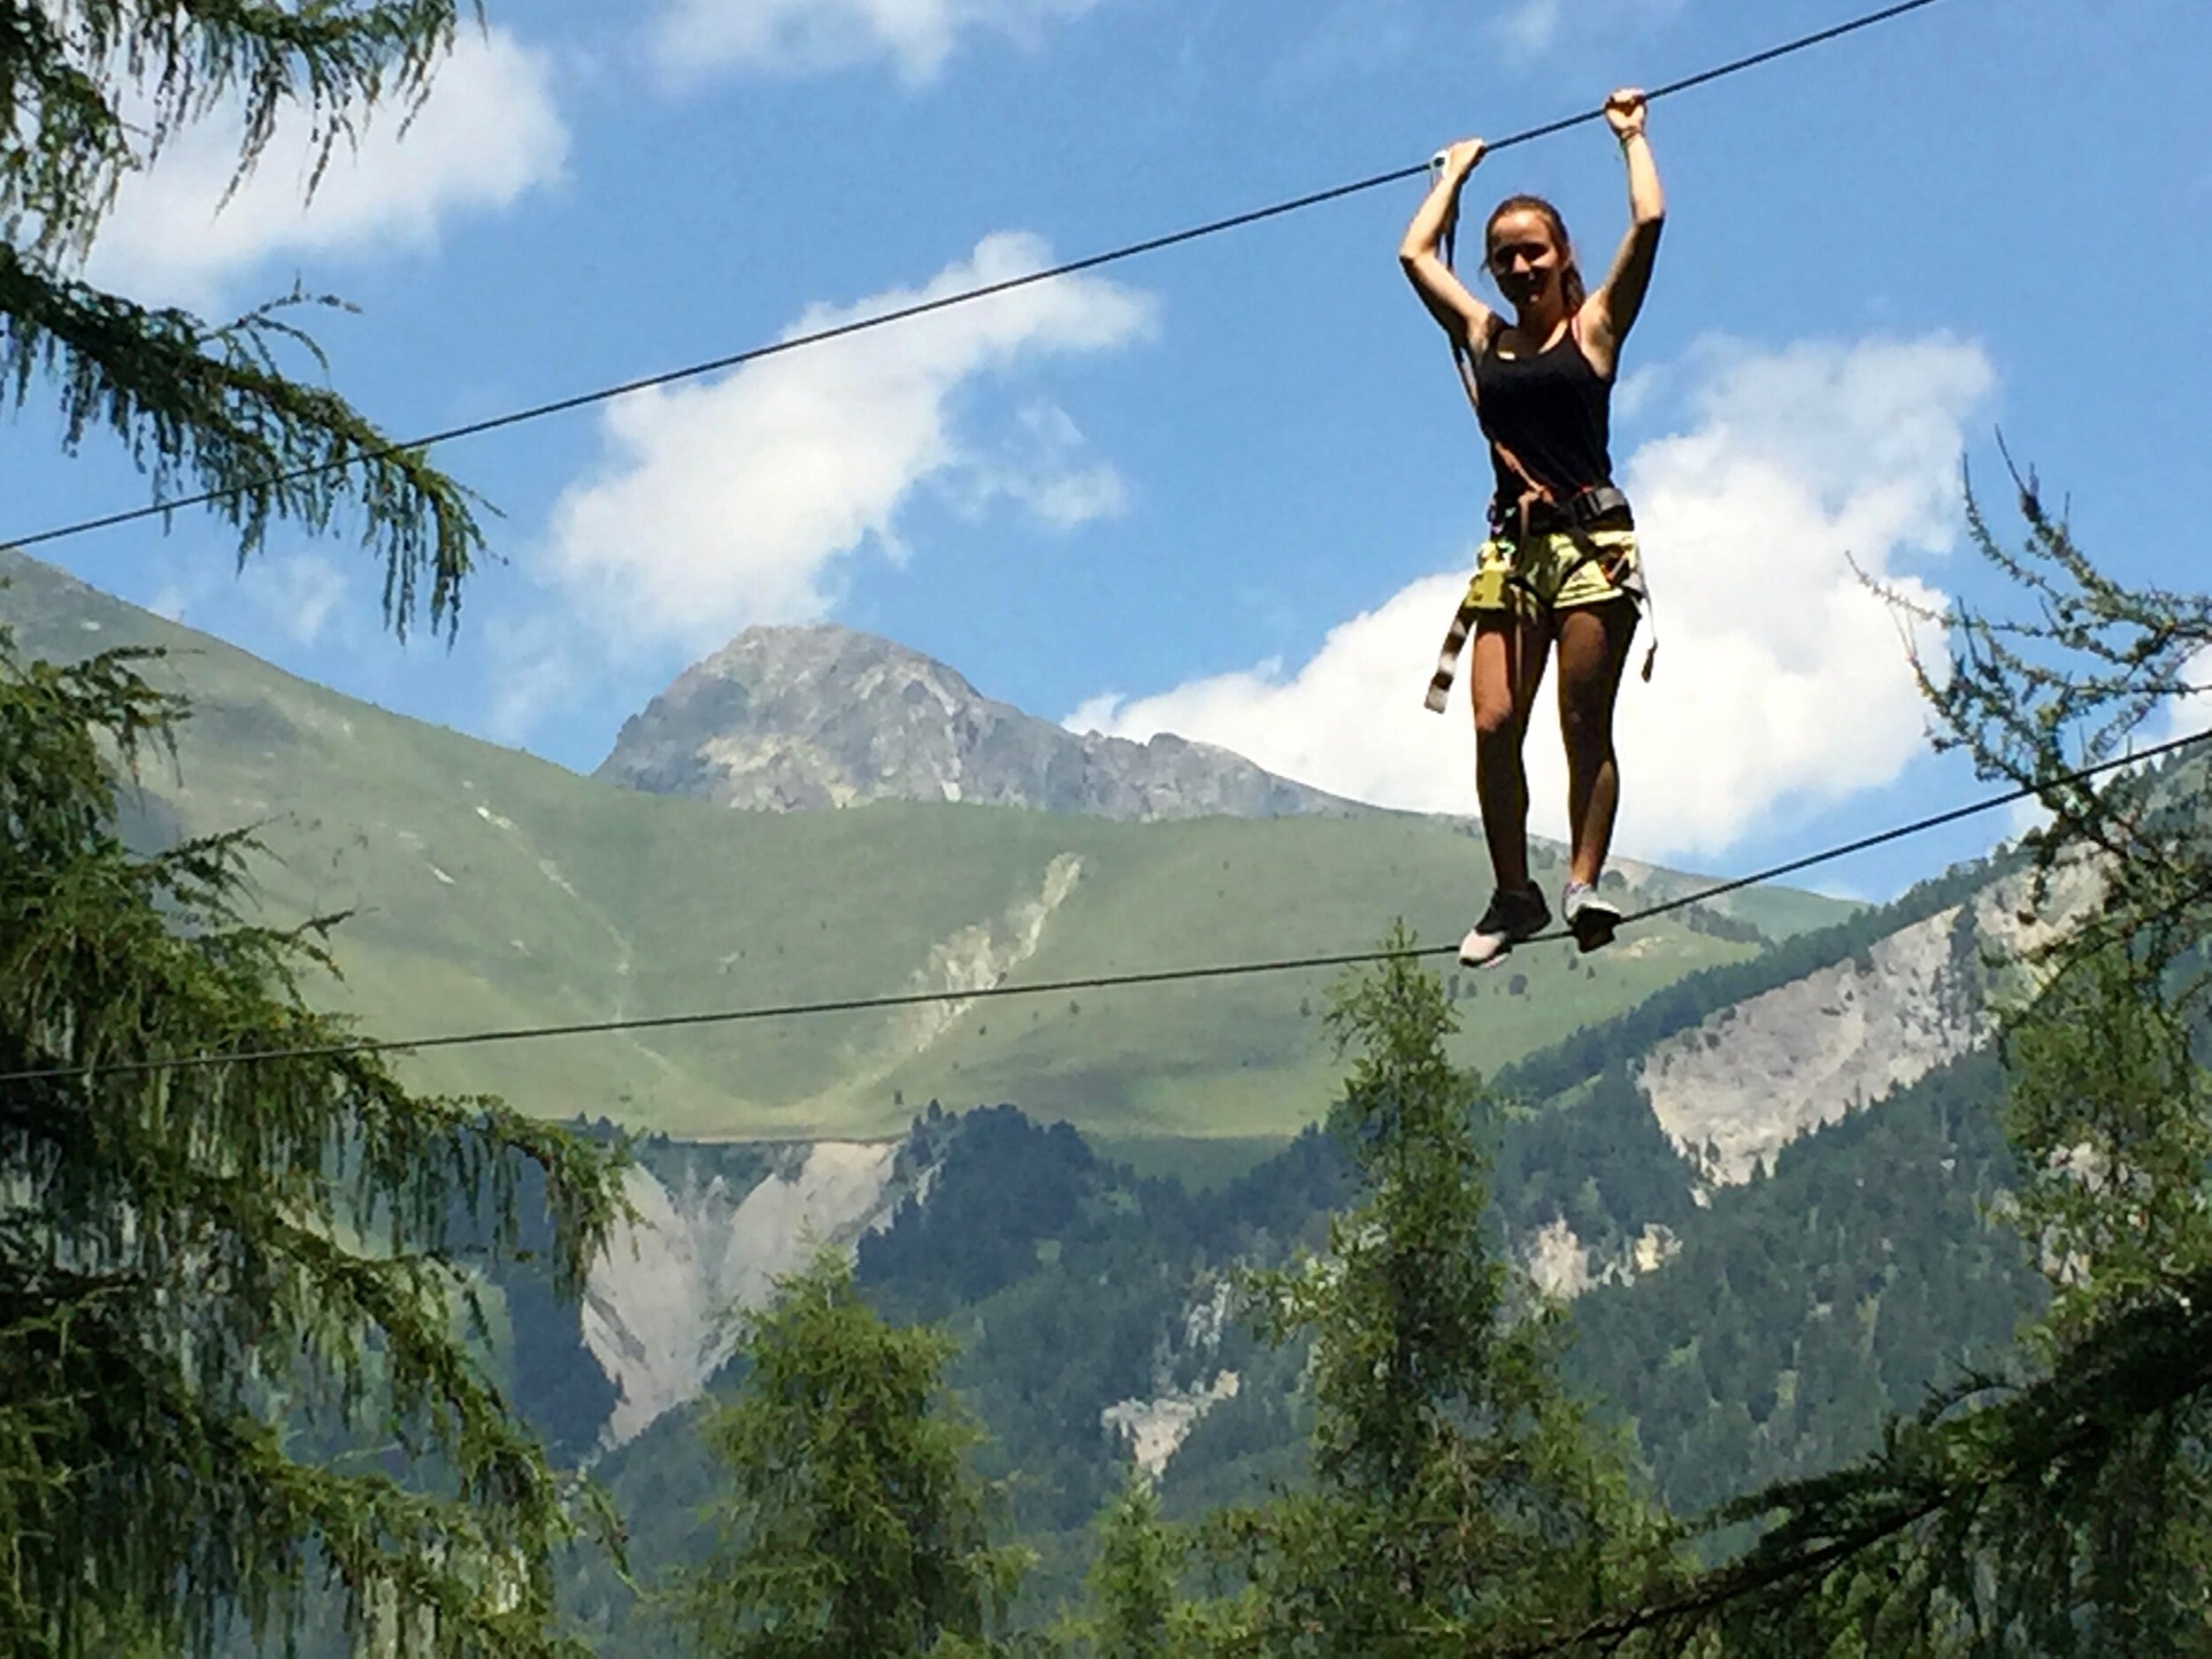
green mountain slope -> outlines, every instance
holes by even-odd
[[[312,991],[386,1039],[856,997],[1363,949],[1402,913],[1431,941],[1455,939],[1483,893],[1483,855],[1462,826],[1413,818],[1131,824],[972,806],[879,805],[842,812],[766,816],[631,792],[348,698],[106,596],[24,557],[0,552],[0,611],[29,652],[63,657],[111,645],[156,645],[177,653],[157,673],[193,698],[178,769],[150,768],[142,812],[157,830],[200,833],[256,823],[273,856],[258,871],[265,915],[275,923],[350,910],[336,946],[346,979]],[[959,1105],[1008,1100],[1102,1135],[1267,1136],[1291,1133],[1328,1098],[1330,1071],[1316,1019],[1327,975],[1301,973],[937,1008],[429,1050],[405,1064],[425,1086],[495,1092],[544,1117],[587,1114],[703,1138],[873,1137],[895,1133],[929,1098]],[[1586,961],[1558,944],[1522,951],[1506,969],[1462,981],[1465,1058],[1489,1071],[1634,1003],[1688,972],[1750,957],[1758,941],[1832,919],[1847,908],[1793,892],[1732,899],[1724,919],[1688,911]],[[1639,872],[1625,900],[1681,891],[1685,877]]]

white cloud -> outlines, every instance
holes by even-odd
[[[305,196],[316,152],[304,119],[286,115],[251,175],[226,205],[223,200],[238,154],[240,123],[234,111],[179,134],[153,168],[127,179],[87,264],[90,280],[145,299],[214,311],[233,282],[280,256],[339,255],[429,246],[444,219],[457,211],[500,208],[561,174],[570,142],[553,98],[547,58],[497,28],[464,34],[437,73],[430,97],[403,133],[404,109],[394,105],[373,113],[357,147],[340,146],[310,202]]]
[[[1096,0],[668,0],[657,25],[653,44],[664,69],[680,77],[725,66],[800,73],[834,70],[887,57],[910,82],[926,81],[939,71],[963,35],[987,30],[1028,44],[1039,38],[1047,25],[1084,13]]]
[[[978,518],[998,500],[1010,500],[1027,509],[1044,527],[1064,531],[1120,514],[1127,508],[1128,488],[1120,472],[1109,463],[1089,461],[1084,435],[1064,410],[1041,400],[1025,405],[1018,414],[1016,436],[999,459],[972,465],[955,487],[964,511]]]
[[[1115,468],[1103,465],[1048,479],[1025,492],[1024,498],[1041,519],[1054,528],[1069,529],[1099,518],[1116,516],[1126,508],[1126,485]]]
[[[587,679],[579,670],[576,641],[570,626],[554,618],[494,616],[487,625],[485,644],[491,667],[491,693],[480,734],[499,743],[521,745],[555,710],[573,706]]]
[[[1572,33],[1577,39],[1617,36],[1622,31],[1644,26],[1679,11],[1686,0],[1515,0],[1493,22],[1494,35],[1509,56],[1525,64],[1549,53]]]
[[[1612,415],[1616,424],[1635,419],[1661,396],[1666,388],[1667,377],[1665,370],[1659,365],[1647,365],[1630,371],[1617,380],[1612,400]]]
[[[2195,651],[2184,666],[2180,675],[2182,683],[2193,688],[2170,701],[2164,709],[2162,725],[2146,733],[2153,742],[2172,741],[2212,732],[2212,646]]]
[[[257,634],[257,623],[275,631],[297,646],[313,646],[330,634],[349,646],[360,642],[364,611],[351,603],[360,596],[346,566],[318,550],[284,550],[256,557],[234,571],[219,561],[170,561],[173,572],[145,603],[146,609],[169,621],[220,633],[242,624]]]
[[[1942,335],[1921,341],[1801,345],[1765,355],[1724,341],[1694,353],[1687,430],[1642,447],[1622,472],[1638,509],[1663,641],[1655,682],[1624,684],[1617,724],[1624,772],[1621,849],[1652,858],[1719,852],[1781,807],[1824,803],[1892,781],[1923,745],[1924,715],[1890,610],[1852,575],[1848,559],[1921,603],[1939,608],[1944,595],[1899,566],[1905,556],[1939,552],[1953,541],[1963,420],[1990,394],[1993,373],[1979,348]],[[1133,702],[1110,695],[1086,703],[1066,723],[1142,739],[1164,730],[1224,745],[1302,781],[1386,805],[1471,813],[1473,742],[1463,690],[1443,721],[1420,706],[1436,649],[1465,583],[1462,572],[1429,576],[1332,631],[1314,657],[1290,673],[1275,664],[1199,680]],[[1549,696],[1527,739],[1535,830],[1563,834],[1564,768]]]
[[[258,608],[296,642],[303,645],[313,644],[349,590],[345,574],[334,561],[319,554],[291,554],[270,557],[250,564],[239,577]]]
[[[1563,12],[1563,0],[1521,0],[1497,20],[1496,27],[1500,37],[1509,50],[1523,58],[1532,58],[1547,50],[1556,39]]]
[[[971,381],[1053,355],[1110,349],[1148,330],[1154,309],[1146,296],[1096,278],[1063,278],[749,365],[717,381],[641,393],[609,406],[603,426],[611,452],[599,476],[570,488],[554,505],[551,568],[589,626],[618,642],[655,638],[708,649],[748,623],[813,620],[829,609],[831,565],[869,541],[899,557],[895,517],[919,485],[933,481],[972,511],[993,496],[1018,498],[1047,523],[1076,524],[1117,507],[1122,486],[1110,467],[1082,461],[1080,434],[1057,409],[1034,404],[1012,445],[997,452],[972,449],[954,428],[954,402]],[[919,291],[890,291],[845,309],[814,308],[791,328],[787,338],[1024,274],[1048,264],[1048,249],[1028,234],[996,234]]]

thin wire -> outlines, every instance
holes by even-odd
[[[88,1067],[58,1067],[0,1073],[0,1085],[288,1060],[334,1058],[386,1052],[417,1053],[433,1049],[572,1036],[664,1030],[1135,987],[1184,983],[1430,958],[1455,953],[1457,947],[1449,945],[1395,951],[1371,950],[1148,971],[959,990],[930,991],[457,1033],[409,1041],[365,1040],[326,1045],[149,1058]],[[1621,928],[1640,925],[1695,904],[1942,826],[2122,768],[2137,765],[2212,740],[2210,732],[2178,737],[2147,749],[1896,826],[1647,907],[1621,918]],[[1558,929],[1520,942],[1530,945],[1571,940],[1571,933]]]
[[[6,542],[25,549],[217,502],[254,488],[273,488],[341,469],[481,434],[750,364],[1225,233],[1426,174],[1427,163],[1393,170],[1052,266],[695,364],[435,432],[408,442],[388,444],[337,460],[303,465],[250,484],[234,485],[70,523]],[[1937,4],[1939,0],[1904,0],[1901,3],[1660,87],[1646,94],[1652,103],[1826,43]],[[1537,127],[1486,145],[1493,153],[1549,136],[1603,119],[1601,107]]]

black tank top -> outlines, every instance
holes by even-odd
[[[1492,443],[1499,505],[1517,503],[1527,488],[1494,446],[1509,448],[1529,474],[1562,503],[1586,489],[1611,482],[1609,434],[1610,381],[1598,374],[1580,348],[1577,330],[1571,323],[1553,347],[1533,357],[1508,360],[1495,350],[1495,332],[1473,360],[1480,425]]]

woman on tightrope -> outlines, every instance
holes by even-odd
[[[1646,102],[1641,92],[1620,90],[1603,111],[1626,157],[1632,222],[1602,286],[1587,293],[1558,211],[1536,196],[1510,196],[1490,215],[1483,263],[1514,312],[1509,322],[1475,297],[1453,273],[1448,252],[1463,186],[1485,153],[1480,140],[1458,142],[1440,157],[1437,179],[1403,238],[1400,260],[1426,307],[1448,333],[1492,452],[1496,488],[1489,515],[1491,532],[1431,689],[1430,706],[1441,710],[1468,627],[1473,627],[1471,687],[1477,735],[1478,797],[1496,884],[1490,905],[1460,947],[1463,964],[1488,966],[1549,924],[1546,897],[1529,877],[1526,839],[1528,789],[1521,750],[1528,716],[1555,644],[1560,663],[1559,709],[1568,760],[1571,862],[1562,899],[1563,918],[1585,952],[1609,942],[1621,916],[1597,895],[1619,800],[1611,720],[1644,590],[1629,505],[1611,480],[1609,404],[1620,350],[1647,292],[1664,215],[1663,192],[1645,134]]]

